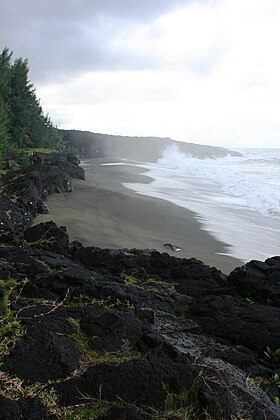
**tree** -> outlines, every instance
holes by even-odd
[[[9,143],[16,148],[47,147],[55,148],[59,140],[58,138],[57,131],[53,126],[49,117],[44,115],[40,102],[37,97],[35,88],[28,78],[29,69],[28,60],[19,58],[11,62],[12,54],[6,47],[0,55],[0,153]]]
[[[10,106],[10,98],[11,92],[10,88],[11,70],[11,59],[12,53],[9,53],[8,48],[5,48],[0,56],[0,155],[2,155],[3,151],[8,147],[9,143],[9,128]]]
[[[2,156],[4,151],[8,148],[9,144],[8,125],[8,116],[6,107],[4,102],[1,96],[0,97],[0,157]]]
[[[34,88],[28,79],[28,61],[21,59],[16,59],[12,67],[11,82],[11,122],[10,133],[14,143],[20,147],[30,147],[31,143],[29,140],[29,132],[31,123],[32,115],[31,96]]]

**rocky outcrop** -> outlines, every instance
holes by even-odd
[[[0,410],[2,419],[25,419],[36,420],[40,419],[47,418],[47,412],[41,401],[37,398],[33,399],[29,398],[30,399],[23,399],[13,400],[5,398],[0,395]]]
[[[280,307],[280,285],[279,281],[280,277],[280,256],[276,257],[270,258],[263,262],[254,260],[248,263],[244,266],[236,269],[229,275],[229,281],[238,291],[244,298],[251,298],[252,302],[256,302]]]
[[[94,247],[84,247],[78,242],[70,243],[66,229],[50,222],[31,227],[25,226],[24,211],[31,217],[37,211],[36,200],[42,200],[41,190],[33,185],[38,185],[49,192],[53,189],[50,184],[32,180],[27,192],[34,191],[32,200],[35,204],[33,209],[26,207],[24,193],[20,194],[7,215],[10,197],[7,191],[1,200],[6,229],[12,240],[3,235],[0,250],[0,419],[78,419],[89,418],[114,420],[183,419],[238,419],[275,420],[280,418],[279,400],[280,338],[279,278],[280,257],[271,258],[262,263],[254,261],[236,269],[228,276],[194,259],[181,259],[154,251],[101,249]],[[62,185],[54,175],[55,185]]]
[[[220,158],[228,155],[233,156],[242,156],[239,152],[229,150],[225,148],[198,144],[187,142],[176,141],[170,138],[121,136],[104,134],[75,130],[60,130],[63,140],[81,155],[85,157],[113,157],[119,159],[129,159],[147,162],[155,162],[161,157],[164,150],[168,147],[176,145],[181,152],[196,158],[202,159],[207,158]]]
[[[0,241],[7,244],[19,245],[23,239],[23,231],[27,228],[31,226],[32,218],[39,214],[48,213],[48,208],[44,201],[46,200],[49,194],[56,193],[68,192],[72,191],[71,178],[84,179],[84,171],[79,165],[79,160],[71,153],[58,153],[45,154],[36,159],[36,162],[23,169],[9,171],[0,181]]]

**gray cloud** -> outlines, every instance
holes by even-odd
[[[30,59],[31,77],[36,82],[59,79],[87,70],[97,69],[101,70],[116,68],[137,68],[150,67],[156,65],[151,57],[145,57],[129,54],[125,51],[114,49],[111,43],[116,33],[125,25],[135,25],[147,22],[165,12],[190,2],[191,0],[95,0],[35,0],[11,0],[1,5],[0,24],[0,46],[1,50],[6,46],[14,52],[14,57],[22,57]]]

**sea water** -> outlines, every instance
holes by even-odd
[[[146,172],[153,180],[149,183],[141,184],[124,184],[125,187],[132,189],[138,193],[163,199],[195,212],[195,217],[201,222],[201,227],[218,239],[230,245],[228,255],[238,258],[246,262],[252,259],[262,260],[274,255],[280,255],[280,149],[240,149],[241,157],[227,156],[223,158],[209,159],[196,159],[181,152],[177,146],[173,145],[167,148],[156,164],[136,164],[145,168]]]

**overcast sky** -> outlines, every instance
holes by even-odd
[[[0,50],[6,46],[14,52],[14,57],[29,58],[30,78],[35,85],[45,111],[60,128],[71,128],[103,133],[129,135],[148,135],[170,137],[178,140],[231,147],[280,147],[280,0],[58,0],[0,0]]]

